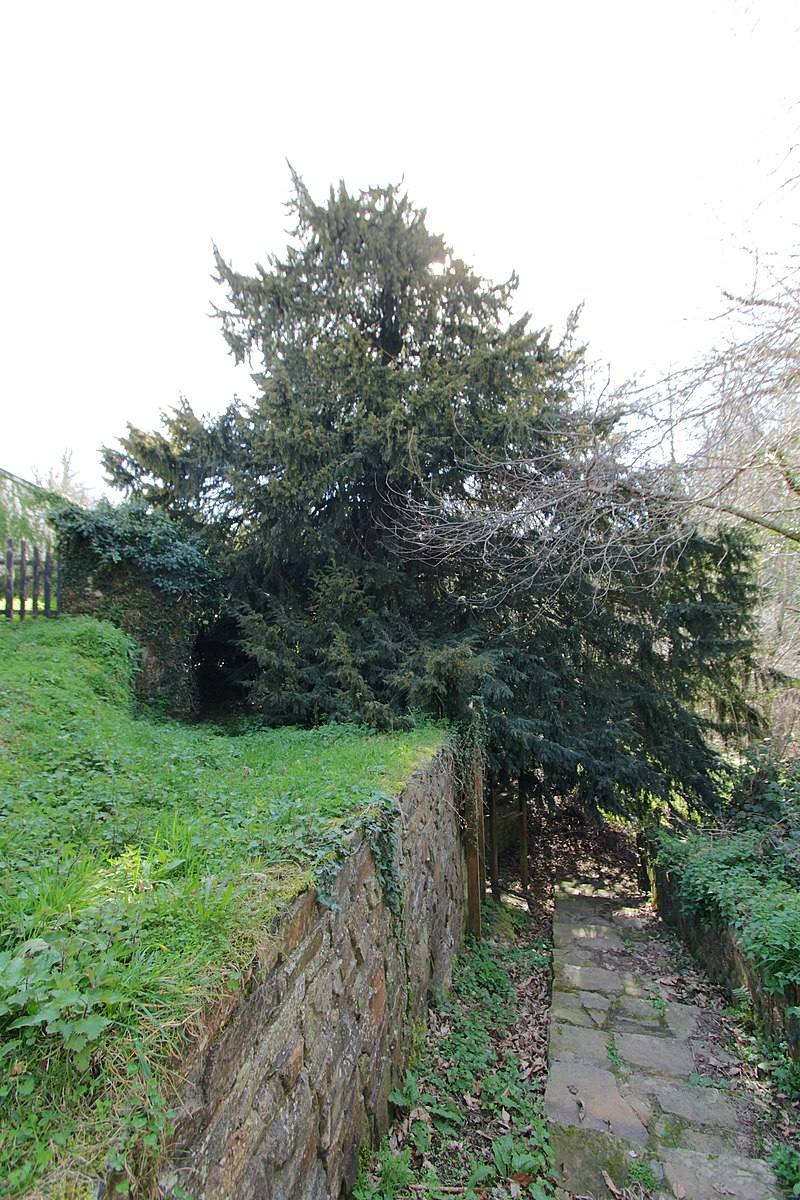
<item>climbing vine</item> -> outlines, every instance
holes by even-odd
[[[73,613],[88,613],[111,621],[133,636],[142,651],[138,684],[140,697],[179,715],[190,715],[196,707],[193,654],[200,621],[213,610],[218,580],[213,566],[199,541],[182,530],[173,520],[137,501],[115,507],[103,501],[91,510],[72,503],[53,510],[51,521],[56,533],[61,563],[64,610]]]

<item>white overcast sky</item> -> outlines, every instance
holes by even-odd
[[[285,3],[82,0],[7,2],[2,7],[0,58],[2,274],[0,278],[0,465],[25,476],[54,464],[68,447],[86,484],[102,487],[97,449],[123,432],[128,421],[150,429],[183,392],[198,411],[214,411],[253,388],[246,370],[235,370],[212,318],[211,241],[243,271],[286,242],[287,157],[319,196],[341,177],[353,188],[403,179],[414,201],[429,208],[429,224],[489,278],[521,274],[520,302],[538,324],[559,327],[570,308],[584,300],[583,336],[620,375],[682,363],[713,335],[704,319],[719,309],[720,288],[743,287],[748,275],[742,244],[779,249],[794,237],[783,181],[800,119],[800,4],[795,0],[535,0]]]

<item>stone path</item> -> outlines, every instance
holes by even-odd
[[[696,1200],[774,1200],[782,1195],[767,1164],[753,1157],[746,1102],[716,1085],[702,1071],[709,1054],[721,1054],[704,1039],[700,1010],[696,1006],[664,1000],[657,976],[647,974],[647,924],[631,906],[632,900],[583,884],[564,882],[557,884],[554,917],[554,974],[549,1044],[549,1071],[545,1102],[557,1168],[566,1194],[597,1199],[621,1195],[622,1187],[645,1183],[648,1195]]]

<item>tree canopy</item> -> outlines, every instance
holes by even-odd
[[[225,571],[235,626],[231,634],[250,704],[271,723],[311,724],[327,720],[354,720],[382,727],[410,724],[420,708],[457,720],[478,714],[485,723],[495,768],[533,771],[607,801],[679,789],[691,800],[709,796],[716,759],[705,736],[710,726],[729,728],[738,699],[737,670],[747,652],[752,590],[744,539],[688,533],[645,567],[623,556],[602,581],[590,562],[557,577],[550,568],[524,588],[506,587],[515,565],[540,553],[556,510],[505,537],[503,564],[474,553],[438,558],[414,551],[402,534],[403,514],[431,501],[450,512],[504,503],[502,475],[475,469],[475,463],[533,460],[580,417],[574,393],[582,352],[569,333],[560,343],[512,311],[517,278],[496,285],[481,278],[427,228],[426,216],[394,185],[352,194],[342,185],[321,205],[294,175],[293,240],[284,255],[241,275],[216,251],[218,277],[228,297],[218,316],[232,354],[253,366],[258,395],[250,402],[234,401],[219,418],[202,421],[185,401],[155,434],[132,428],[105,460],[112,483],[201,532]],[[605,537],[615,536],[615,521],[636,521],[630,509],[616,518],[613,508],[604,514]]]

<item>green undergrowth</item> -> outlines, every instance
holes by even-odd
[[[516,985],[549,962],[547,947],[528,935],[528,916],[492,904],[486,914],[490,935],[478,944],[471,940],[456,964],[452,989],[447,995],[440,995],[430,1013],[426,1039],[417,1048],[403,1082],[390,1096],[396,1113],[395,1124],[380,1149],[364,1163],[353,1193],[355,1200],[398,1200],[421,1196],[436,1200],[457,1194],[465,1198],[526,1196],[546,1200],[555,1195],[547,1128],[542,1109],[542,1084],[528,1072],[509,1035],[520,1020]]]
[[[313,880],[329,880],[354,831],[363,828],[376,845],[386,838],[392,815],[390,797],[409,773],[441,749],[446,732],[430,723],[400,734],[380,735],[349,726],[230,732],[204,725],[187,726],[136,713],[131,699],[135,649],[118,629],[87,617],[0,627],[0,1196],[23,1196],[41,1188],[60,1198],[89,1196],[91,1176],[116,1172],[118,1195],[140,1188],[169,1127],[171,1062],[206,1002],[243,983],[256,946],[278,911]]]
[[[658,838],[658,861],[670,874],[676,886],[683,911],[705,922],[722,920],[736,928],[742,946],[755,967],[765,989],[776,996],[784,993],[788,987],[800,985],[800,886],[794,854],[798,849],[798,841],[792,834],[788,838],[757,827],[710,835],[698,832],[681,838],[662,832]]]
[[[748,765],[716,828],[691,832],[681,837],[662,830],[655,839],[658,865],[669,873],[684,915],[712,929],[724,923],[732,926],[762,988],[782,1003],[788,1019],[786,1029],[794,1044],[767,1034],[757,1019],[748,989],[737,989],[731,1011],[740,1029],[736,1050],[778,1094],[795,1105],[800,1098],[800,1066],[796,1041],[800,1009],[791,1002],[793,993],[800,985],[800,775],[796,764],[790,768],[764,759]],[[787,1196],[800,1196],[800,1152],[796,1139],[775,1145],[769,1159]]]
[[[764,988],[776,997],[800,983],[800,760],[784,762],[774,757],[767,743],[750,751],[733,778],[730,793],[722,799],[717,826],[681,837],[662,831],[658,837],[658,860],[674,879],[683,911],[705,922],[723,921],[734,926],[744,949],[756,969]]]
[[[789,1197],[800,1197],[800,1151],[791,1146],[785,1144],[776,1148],[771,1157],[770,1161],[778,1182]]]

